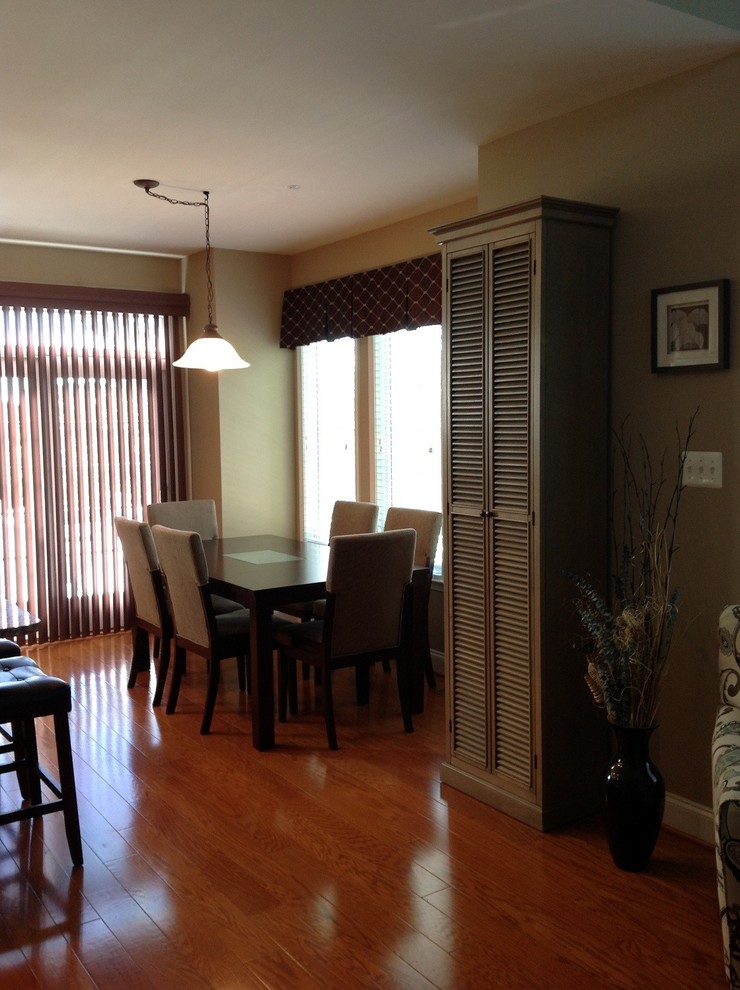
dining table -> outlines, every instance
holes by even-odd
[[[250,643],[252,727],[252,741],[255,749],[263,751],[275,747],[275,696],[273,662],[273,613],[280,610],[280,605],[322,599],[326,594],[326,579],[330,548],[320,543],[265,534],[260,535],[228,537],[203,541],[211,588],[214,593],[236,600],[250,609]],[[413,713],[423,712],[424,680],[423,655],[414,646],[415,636],[412,632]],[[415,568],[412,578],[412,603],[426,576],[426,568]],[[415,630],[419,621],[411,621]]]

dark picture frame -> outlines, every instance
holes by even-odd
[[[652,290],[652,372],[689,370],[716,370],[729,368],[729,279],[715,280]]]

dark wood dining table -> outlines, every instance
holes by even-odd
[[[275,731],[272,614],[283,604],[325,598],[329,547],[322,544],[270,535],[237,536],[203,542],[212,590],[216,593],[240,602],[250,609],[250,654],[252,690],[252,745],[258,750],[267,750],[275,746]],[[414,673],[413,709],[415,714],[423,710],[423,660],[414,656],[418,651],[411,650]],[[414,583],[424,577],[425,569],[414,569]]]

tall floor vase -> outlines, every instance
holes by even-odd
[[[601,808],[612,859],[619,869],[635,872],[645,870],[650,860],[662,823],[665,799],[665,787],[662,775],[650,759],[649,744],[652,729],[628,728],[614,726],[617,748],[615,759],[607,769],[601,781]]]

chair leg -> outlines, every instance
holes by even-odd
[[[278,721],[284,724],[287,720],[288,673],[288,665],[295,666],[294,661],[284,656],[281,651],[278,651],[277,663],[278,681]]]
[[[173,714],[175,711],[180,688],[180,684],[185,668],[185,649],[176,645],[174,667],[166,709],[166,714]]]
[[[338,747],[335,722],[333,698],[331,670],[327,667],[323,672],[323,704],[328,742],[330,750],[337,750]]]
[[[247,690],[246,675],[247,658],[244,654],[236,657],[239,690],[243,692]]]
[[[401,654],[396,660],[397,681],[404,727],[407,733],[413,732],[412,707],[413,683],[411,673],[411,657],[407,654]]]
[[[73,865],[78,867],[83,865],[83,857],[78,808],[67,712],[55,712],[54,721],[60,784],[64,803],[63,810],[66,834]]]
[[[169,667],[171,648],[171,638],[168,636],[163,636],[160,642],[160,658],[155,691],[153,702],[153,707],[158,707],[161,703]]]
[[[137,678],[137,674],[141,671],[147,671],[150,666],[149,641],[149,635],[146,629],[139,627],[135,622],[132,628],[132,655],[129,674],[128,685],[129,690],[135,686]]]
[[[287,676],[288,680],[287,682],[289,711],[291,715],[296,716],[298,712],[297,689],[297,664],[293,661],[288,662]]]
[[[280,722],[287,722],[287,712],[294,716],[298,714],[297,698],[297,666],[296,661],[277,650],[278,674],[278,718]]]
[[[362,664],[355,667],[356,696],[357,704],[361,706],[369,704],[370,684],[370,673],[368,664]]]
[[[200,731],[203,736],[209,733],[219,685],[220,675],[220,659],[212,657],[210,663],[209,676],[207,692],[203,718]]]

